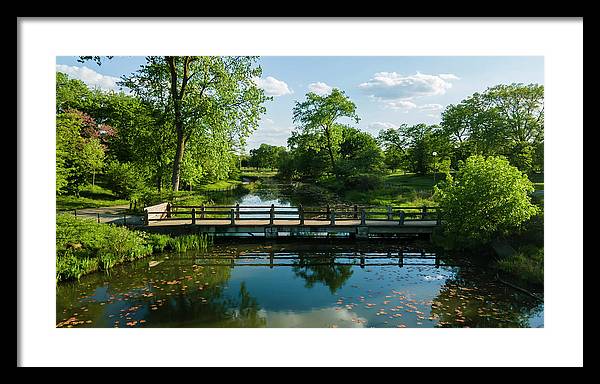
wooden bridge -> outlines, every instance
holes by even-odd
[[[338,207],[268,206],[198,206],[173,205],[168,202],[151,207],[145,208],[144,224],[147,230],[159,232],[180,234],[201,233],[217,234],[229,236],[264,236],[270,238],[282,235],[297,236],[326,236],[347,235],[352,238],[366,238],[376,236],[410,235],[431,234],[441,223],[441,215],[438,207],[397,207],[350,206]]]

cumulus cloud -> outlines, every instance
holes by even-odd
[[[333,87],[325,83],[321,82],[315,82],[317,83],[312,83],[308,85],[308,87],[309,91],[313,92],[319,95],[323,96],[327,95],[332,91]]]
[[[72,78],[81,80],[87,85],[92,88],[99,88],[108,91],[119,91],[121,87],[117,85],[117,82],[121,80],[117,77],[103,75],[85,66],[80,67],[57,64],[56,69],[58,71],[66,74]]]
[[[438,74],[439,77],[445,80],[458,80],[461,79],[457,76],[453,74]]]
[[[394,129],[398,128],[398,125],[392,123],[386,122],[374,122],[368,125],[368,129],[372,131],[380,131],[380,130],[393,128]]]
[[[293,93],[288,86],[288,84],[271,76],[267,76],[266,78],[262,78],[256,77],[253,79],[256,85],[260,88],[264,90],[265,95],[277,97]]]
[[[369,95],[382,100],[394,100],[398,99],[409,100],[418,97],[441,95],[445,94],[448,89],[452,87],[450,80],[455,80],[459,78],[451,74],[433,75],[425,74],[418,72],[413,75],[404,76],[395,72],[377,72],[369,81],[359,84],[359,88]]]
[[[255,132],[248,138],[247,145],[247,150],[258,148],[263,143],[287,147],[287,139],[290,137],[294,127],[293,125],[284,125],[276,124],[272,119],[268,119],[263,123],[261,123]]]
[[[427,112],[437,112],[441,111],[444,107],[440,104],[434,103],[430,103],[432,104],[424,104],[417,107],[420,111]]]
[[[411,109],[417,108],[416,104],[410,101],[402,99],[397,99],[395,100],[385,100],[383,101],[386,107],[393,109],[407,111]]]

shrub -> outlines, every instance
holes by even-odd
[[[534,189],[527,176],[513,166],[504,157],[495,157],[471,156],[457,173],[455,178],[448,174],[445,181],[434,187],[434,199],[438,202],[443,214],[443,224],[446,235],[452,236],[465,245],[480,245],[490,242],[494,237],[510,235],[519,231],[528,220],[539,212],[539,208],[532,204],[530,196]]]

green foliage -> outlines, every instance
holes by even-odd
[[[147,189],[145,175],[142,174],[135,164],[129,163],[121,163],[117,161],[113,161],[107,165],[106,174],[108,184],[113,192],[119,197],[134,200],[140,199],[145,193]]]
[[[285,156],[286,151],[285,147],[278,146],[274,146],[267,144],[262,143],[259,148],[254,149],[250,150],[250,156],[248,160],[248,165],[257,169],[262,168],[278,168],[283,156]]]
[[[177,252],[185,252],[189,250],[204,250],[208,247],[212,245],[213,241],[213,237],[206,234],[196,234],[192,235],[184,235],[170,238],[167,244],[169,248]]]
[[[384,168],[384,156],[376,141],[370,134],[351,127],[342,126],[340,129],[342,133],[342,137],[340,141],[337,170],[339,176],[347,180],[359,175],[370,174],[374,176],[380,176]]]
[[[77,218],[69,214],[58,214],[57,219],[56,242],[57,263],[56,280],[61,281],[71,279],[77,279],[84,274],[99,270],[107,270],[117,264],[145,256],[152,252],[152,246],[137,232],[107,224],[100,224],[92,219]]]
[[[529,220],[539,212],[539,208],[532,204],[530,195],[533,190],[533,185],[526,176],[502,157],[493,157],[473,156],[468,158],[465,164],[456,174],[455,178],[449,175],[445,181],[434,187],[435,191],[434,197],[443,211],[444,229],[446,234],[467,245],[483,244],[487,243],[497,236],[505,236],[515,233]]]
[[[212,245],[212,237],[203,234],[175,237],[165,235],[135,231],[109,224],[101,224],[92,219],[77,218],[69,214],[58,214],[56,222],[56,282],[77,279],[86,274],[97,271],[105,271],[119,264],[141,258],[156,252],[167,250],[173,250],[181,252],[188,250],[203,250]]]
[[[327,153],[331,172],[336,173],[336,155],[339,137],[340,138],[337,120],[343,117],[349,118],[358,123],[360,120],[356,113],[356,106],[341,90],[334,88],[327,96],[320,96],[310,91],[306,96],[306,100],[302,102],[296,102],[293,111],[293,121],[301,125],[302,133],[310,137],[315,149],[319,152],[324,148]]]
[[[543,168],[544,92],[543,86],[535,84],[511,84],[509,85],[499,85],[489,88],[484,93],[476,93],[455,105],[449,105],[442,114],[442,132],[454,149],[451,151],[452,163],[455,164],[471,155],[480,154],[485,156],[498,155],[505,156],[514,165],[524,172],[528,173],[532,171],[540,172]]]
[[[495,266],[500,270],[511,275],[520,280],[532,284],[543,285],[544,281],[544,249],[533,246],[523,246],[518,249],[517,252],[512,255],[497,261]]]
[[[84,130],[91,125],[96,126],[95,121],[86,115],[74,110],[70,110],[66,112],[58,114],[56,118],[56,191],[58,195],[67,192],[74,192],[77,196],[81,188],[88,181],[93,181],[92,176],[103,167],[105,154],[105,148],[97,137],[84,137]]]

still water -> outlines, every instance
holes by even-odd
[[[109,274],[97,273],[83,277],[80,281],[61,284],[57,286],[57,327],[539,327],[543,326],[543,304],[529,296],[497,282],[486,269],[457,258],[451,258],[395,241],[359,244],[349,244],[348,240],[308,240],[301,242],[248,242],[244,244],[218,243],[206,252],[168,253],[114,268]]]
[[[219,238],[209,250],[180,253],[164,253],[113,268],[109,273],[96,273],[82,277],[80,281],[57,284],[56,297],[56,327],[379,327],[543,327],[543,303],[530,296],[496,281],[495,275],[470,257],[446,254],[433,250],[430,245],[407,240],[386,240],[352,241],[348,239],[299,239],[285,238],[268,242],[264,239],[235,239]],[[291,206],[309,201],[297,201],[270,186],[253,194],[223,197],[214,203],[223,204]]]

